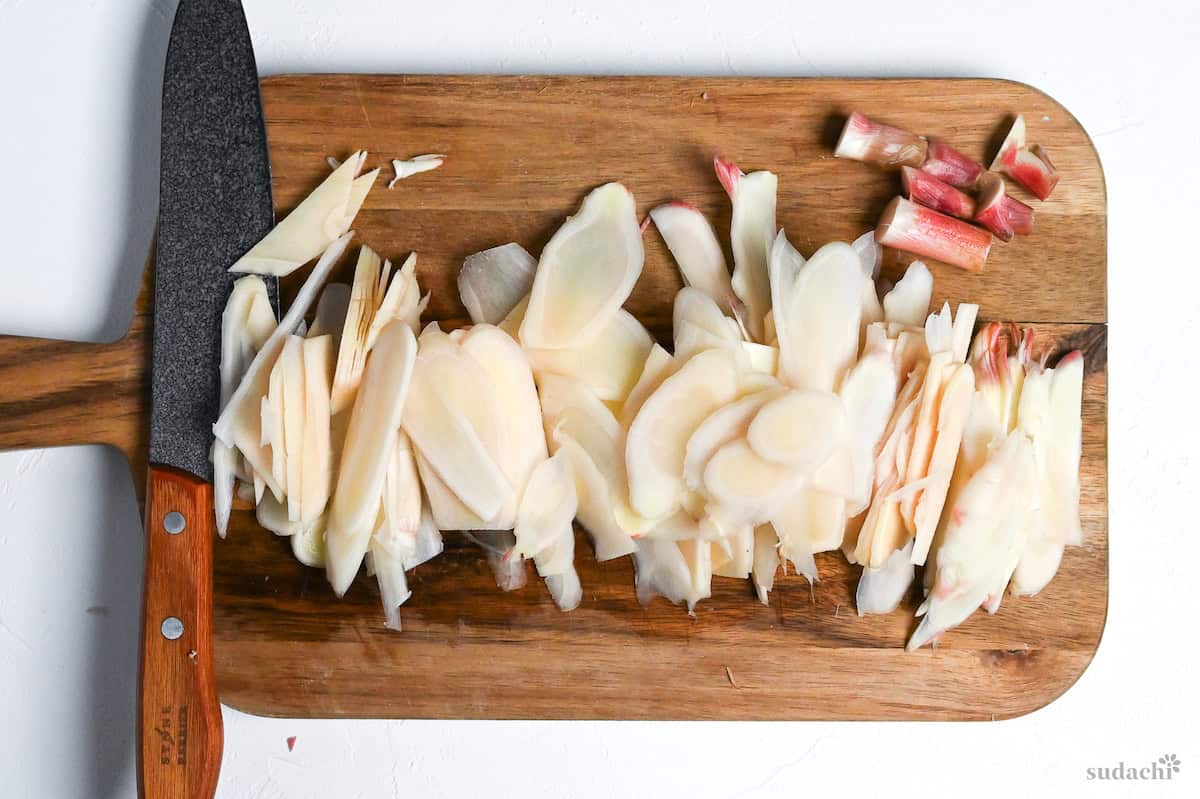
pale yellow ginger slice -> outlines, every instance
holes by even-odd
[[[845,435],[847,422],[844,403],[838,396],[823,390],[789,390],[772,399],[761,408],[749,425],[746,438],[751,449],[760,457],[772,463],[792,467],[803,475],[809,475],[828,460]]]
[[[592,536],[599,562],[633,552],[632,535],[644,533],[653,524],[634,513],[628,503],[628,486],[622,449],[623,433],[611,411],[578,381],[554,375],[544,375],[540,382],[541,403],[546,435],[552,453],[563,453],[572,466],[578,502],[578,521]]]
[[[446,156],[442,154],[421,154],[408,159],[395,159],[391,161],[395,177],[388,183],[387,188],[392,189],[398,182],[414,175],[440,168],[444,163]]]
[[[404,413],[417,357],[417,343],[408,325],[395,323],[385,328],[367,365],[354,404],[338,471],[338,478],[330,508],[326,541],[328,553],[327,576],[336,594],[341,597],[349,587],[367,551],[379,508],[387,471],[397,439],[392,431],[398,430]]]
[[[517,243],[508,243],[467,256],[459,272],[457,282],[460,298],[473,323],[501,324],[524,298],[529,296],[537,266],[537,260]]]
[[[516,542],[508,557],[532,557],[540,576],[544,578],[553,598],[561,610],[568,611],[578,606],[582,596],[581,586],[574,565],[574,537],[572,522],[577,510],[577,500],[571,466],[563,455],[557,454],[540,463],[529,480],[529,486],[519,508],[514,531]]]
[[[910,539],[905,546],[891,552],[883,566],[877,569],[868,567],[864,568],[856,590],[856,609],[859,616],[870,614],[885,614],[894,611],[903,599],[913,581],[915,574],[915,567],[911,560],[911,552],[914,542]]]
[[[351,234],[346,234],[331,245],[321,257],[301,288],[287,313],[254,357],[213,428],[215,436],[224,444],[240,451],[251,469],[278,500],[283,501],[283,484],[272,473],[272,451],[264,441],[262,400],[268,394],[271,372],[287,338],[297,329],[317,297],[317,293],[351,238]]]
[[[1016,326],[993,322],[983,326],[971,347],[971,363],[976,379],[976,391],[971,399],[971,405],[947,495],[947,506],[953,506],[958,495],[988,458],[991,448],[999,445],[1018,423],[1018,403],[1024,389],[1026,365],[1031,361],[1032,331],[1021,332]],[[931,558],[944,538],[949,520],[944,512],[930,546],[930,555],[926,555],[925,586],[928,592],[936,575],[936,562]],[[955,336],[958,329],[953,329],[954,348],[961,347]]]
[[[1075,350],[1063,358],[1055,368],[1042,370],[1034,363],[1025,379],[1019,403],[1018,426],[1032,438],[1038,471],[1038,508],[1033,517],[1027,540],[1012,577],[1012,592],[1018,596],[1036,595],[1057,573],[1065,545],[1080,545],[1082,538],[1079,515],[1079,465],[1081,446],[1081,412],[1083,369],[1082,355]]]
[[[753,392],[717,409],[700,424],[688,439],[685,451],[683,471],[685,485],[692,491],[699,492],[703,490],[704,470],[712,456],[724,445],[746,436],[751,422],[765,404],[782,395],[786,391],[780,387]]]
[[[413,387],[404,410],[404,428],[420,454],[447,487],[482,523],[473,529],[512,529],[513,515],[503,518],[505,509],[515,506],[515,491],[499,462],[505,440],[499,400],[491,389],[489,376],[474,359],[459,350],[446,334],[428,330],[421,335],[421,347],[413,377]],[[459,529],[449,517],[451,509],[442,505],[440,492],[432,488],[422,468],[422,477],[426,482],[435,520],[440,529]]]
[[[806,262],[780,231],[771,250],[770,267],[774,320],[779,342],[779,378],[795,388],[836,391],[845,375],[857,358],[861,329],[862,303],[862,272],[858,257],[849,245],[839,242],[824,245]]]
[[[853,562],[861,563],[865,568],[879,569],[883,567],[892,552],[902,547],[911,536],[904,524],[895,493],[902,483],[908,461],[900,446],[907,435],[911,436],[913,422],[917,414],[921,390],[924,384],[924,364],[917,367],[905,383],[895,402],[893,412],[881,439],[881,445],[875,460],[872,500],[855,543]]]
[[[270,493],[266,493],[262,499],[257,503],[255,510],[256,519],[263,528],[278,536],[285,537],[294,535],[304,529],[304,525],[297,521],[290,519],[287,511],[286,504],[278,501]]]
[[[883,299],[883,307],[884,319],[889,323],[916,326],[923,326],[929,313],[933,284],[932,275],[924,263],[920,261],[913,261],[906,270],[904,275]]]
[[[907,649],[912,650],[938,638],[944,631],[960,623],[978,608],[1001,595],[1024,547],[1030,516],[1035,512],[1037,472],[1033,443],[1023,431],[1017,430],[1008,435],[964,487],[954,506],[948,509],[949,522],[936,556],[936,576],[930,593],[918,611],[921,621],[907,644]]]
[[[331,492],[332,475],[331,422],[330,406],[331,368],[333,353],[331,335],[305,338],[302,346],[304,397],[303,441],[300,457],[301,462],[299,494],[299,522],[309,526],[324,512]]]
[[[602,400],[624,401],[638,380],[654,342],[648,331],[636,318],[622,309],[615,314],[610,322],[596,338],[579,348],[561,349],[525,349],[534,371],[573,377],[582,381]]]
[[[940,352],[932,355],[925,372],[925,379],[918,402],[918,409],[906,458],[907,463],[902,485],[916,484],[928,474],[930,459],[936,443],[939,407],[949,377],[957,371],[950,352]],[[910,532],[915,534],[915,511],[919,495],[919,489],[906,493],[901,502],[901,511]]]
[[[968,355],[974,330],[974,326],[978,315],[979,306],[971,303],[960,303],[956,309],[952,325],[952,352],[955,362],[964,363]]]
[[[674,605],[686,600],[691,592],[691,571],[682,551],[676,540],[668,537],[656,537],[650,536],[638,540],[637,549],[633,554],[637,600],[645,607],[657,596],[662,596]]]
[[[752,568],[752,575],[757,595],[762,604],[767,605],[770,591],[774,588],[774,578],[780,564],[778,537],[773,526],[769,524],[757,525],[754,530],[754,550]]]
[[[512,552],[515,557],[533,558],[556,543],[565,536],[572,536],[571,527],[578,505],[571,465],[565,456],[557,454],[542,461],[533,472],[529,480],[528,489],[518,509],[514,531],[516,542]],[[565,569],[560,562],[548,561],[538,566],[541,575],[562,573]]]
[[[350,301],[346,313],[338,351],[331,398],[331,409],[334,414],[341,413],[352,405],[366,363],[368,352],[367,340],[372,321],[383,299],[380,287],[383,262],[379,255],[365,244],[360,250],[356,266]]]
[[[503,445],[494,455],[512,489],[510,507],[502,510],[502,515],[514,517],[531,475],[536,467],[548,457],[537,390],[528,360],[517,343],[497,327],[481,324],[473,327],[461,338],[460,349],[479,365],[488,378],[488,391],[492,392],[499,410]]]
[[[520,341],[519,334],[520,327],[523,322],[525,313],[527,309],[529,300],[527,295],[519,301],[497,326],[503,330],[515,340]]]
[[[410,253],[392,279],[385,292],[380,293],[382,300],[373,316],[367,336],[366,349],[370,351],[380,331],[394,320],[399,320],[407,324],[416,335],[420,329],[420,317],[427,306],[431,296],[428,292],[422,297],[416,275],[417,253]]]
[[[734,359],[739,371],[750,370],[749,354],[743,347],[744,342],[738,339],[720,336],[689,321],[684,321],[674,327],[674,359],[680,366],[698,353],[710,350],[722,350],[728,352]]]
[[[866,330],[869,325],[880,322],[884,319],[884,314],[877,292],[875,280],[879,273],[882,262],[882,247],[874,240],[874,230],[867,232],[850,244],[859,259],[863,275],[861,290],[860,349],[864,347]]]
[[[445,483],[434,468],[421,454],[420,450],[414,447],[414,453],[422,486],[437,527],[444,530],[476,531],[482,534],[496,532],[492,528],[492,522],[481,518],[469,509]]]
[[[687,203],[673,202],[651,209],[649,216],[660,233],[678,266],[685,285],[700,290],[713,299],[722,310],[737,318],[743,311],[741,302],[733,292],[730,273],[713,227],[698,209]]]
[[[661,384],[669,376],[674,373],[679,364],[668,351],[655,342],[646,358],[637,381],[622,404],[620,413],[618,417],[622,428],[627,430],[646,400]]]
[[[328,514],[321,514],[311,525],[303,526],[290,537],[290,541],[294,557],[305,566],[324,569],[327,561],[326,550],[326,533]]]
[[[742,336],[735,320],[725,315],[712,297],[698,288],[686,286],[676,294],[673,304],[672,325],[676,332],[685,322],[693,324],[717,338],[736,343],[742,343]]]
[[[271,311],[265,282],[257,276],[247,276],[235,282],[222,316],[220,375],[220,400],[222,410],[228,403],[255,353],[266,341],[275,325],[274,315]],[[235,484],[241,459],[236,449],[215,438],[212,453],[214,479],[213,483],[216,529],[221,538],[225,537],[232,508]],[[261,311],[255,310],[266,307],[265,321]]]
[[[703,420],[717,408],[733,399],[737,391],[738,372],[734,357],[721,349],[698,353],[670,376],[646,399],[628,429],[625,456],[632,509],[646,518],[666,517],[678,507],[683,489],[683,466],[687,441]]]
[[[778,338],[774,320],[774,310],[768,312],[764,318],[764,330],[763,343],[778,348]]]
[[[850,493],[846,496],[849,515],[854,516],[866,509],[869,504],[874,477],[876,451],[892,414],[898,387],[892,354],[885,349],[864,354],[844,380],[839,394],[844,404],[848,432],[845,445],[851,471]]]
[[[285,276],[319,255],[348,231],[378,173],[378,169],[359,176],[367,154],[361,150],[350,157],[327,177],[317,188],[230,268],[231,272]]]
[[[634,539],[619,523],[613,509],[613,504],[621,500],[614,496],[613,486],[592,455],[560,428],[555,431],[553,442],[555,453],[563,456],[570,465],[575,482],[578,506],[577,517],[580,523],[593,538],[597,562],[602,562],[630,554],[637,548]]]
[[[556,563],[561,562],[570,564],[560,571],[542,575],[553,600],[561,611],[567,612],[577,608],[582,599],[582,585],[573,563],[574,555],[574,535],[563,537],[548,551],[535,560],[535,567],[540,560]]]
[[[271,476],[279,487],[278,493],[272,492],[281,503],[285,503],[287,483],[285,431],[286,417],[286,391],[282,363],[283,357],[282,352],[271,371],[268,394],[262,399],[262,444],[270,449],[271,461]]]
[[[738,579],[749,579],[753,569],[755,536],[755,526],[745,525],[739,527],[722,542],[712,542],[710,556],[713,566],[713,575]]]
[[[814,583],[819,579],[814,557],[816,553],[838,549],[841,545],[847,519],[845,499],[839,495],[809,488],[791,491],[772,513],[769,520],[779,539],[781,556],[792,563],[798,572]]]
[[[915,542],[911,560],[918,565],[925,563],[942,512],[970,409],[974,386],[974,376],[969,366],[962,364],[952,366],[952,374],[946,381],[938,404],[935,440],[924,477],[926,484],[917,495],[917,503],[913,511],[914,535]]]
[[[578,212],[563,224],[543,249],[519,335],[523,346],[541,349],[581,347],[601,332],[628,297],[642,271],[644,252],[633,196],[626,187],[618,183],[610,183],[593,190],[584,200]]]
[[[717,175],[732,202],[731,230],[730,235],[735,265],[730,285],[745,308],[743,323],[752,340],[766,344],[764,318],[772,308],[772,289],[768,272],[768,259],[776,229],[776,200],[778,180],[776,175],[766,170],[745,174],[734,164],[722,158],[716,158],[714,163]]]
[[[694,615],[696,605],[702,600],[711,597],[711,583],[713,572],[711,544],[707,541],[692,539],[679,541],[675,543],[682,555],[687,568],[688,578],[687,588],[684,598],[690,615]]]
[[[415,540],[420,528],[423,510],[422,491],[415,458],[408,436],[401,429],[396,432],[397,440],[385,475],[383,495],[383,508],[389,533],[410,536]]]
[[[710,499],[709,513],[731,524],[760,524],[768,521],[789,496],[796,493],[802,479],[794,469],[765,460],[755,453],[745,439],[738,439],[722,446],[712,455],[704,469],[703,480],[705,493]]]
[[[289,519],[293,521],[301,521],[301,499],[303,491],[302,475],[303,471],[307,405],[305,392],[304,357],[304,339],[298,336],[290,336],[286,343],[274,370],[280,371],[283,390],[283,433],[282,444],[284,479],[283,484]]]
[[[776,375],[778,368],[778,360],[779,352],[777,347],[745,341],[741,343],[743,351],[746,355],[749,368],[767,375]]]

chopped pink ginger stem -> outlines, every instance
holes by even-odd
[[[926,160],[927,143],[924,138],[902,129],[875,122],[854,111],[849,115],[834,151],[835,157],[871,163],[887,167],[911,166],[918,167]]]
[[[962,221],[916,204],[901,197],[896,197],[885,209],[875,230],[875,239],[879,244],[940,261],[970,271],[982,271],[991,245],[991,236],[987,231]]]
[[[287,747],[289,752],[293,752],[297,738],[296,736],[289,736],[286,740]]]
[[[644,234],[650,225],[652,219],[648,216],[644,218],[639,227],[640,233]]]
[[[744,172],[733,163],[721,156],[717,156],[714,160],[714,167],[719,181],[732,200],[738,181],[744,176]]]
[[[1032,233],[1034,226],[1034,211],[1030,206],[1005,193],[1002,203],[1003,210],[1009,224],[1014,232],[1019,235],[1028,235]]]
[[[1003,173],[1028,190],[1042,201],[1049,197],[1059,180],[1057,171],[1045,150],[1038,145],[1027,148],[1024,116],[1018,115],[991,165],[991,169]]]
[[[1017,115],[1010,129],[1002,143],[990,167],[993,171],[999,171],[1001,165],[1006,159],[1010,159],[1015,152],[1026,147],[1026,129],[1023,115]]]
[[[998,238],[1006,242],[1012,239],[1014,232],[1004,207],[1005,187],[1003,178],[993,172],[989,172],[980,177],[979,184],[979,198],[974,220],[984,226]]]
[[[1082,352],[1078,350],[1072,350],[1061,357],[1055,368],[1068,365],[1072,363],[1076,360],[1082,360],[1083,356]]]
[[[1045,151],[1040,147],[1035,150],[1024,149],[1011,151],[1001,161],[999,167],[1001,171],[1041,200],[1047,200],[1060,179],[1052,164],[1039,155],[1044,155]]]
[[[971,219],[975,213],[976,203],[970,196],[951,185],[926,172],[907,166],[901,166],[901,174],[905,195],[909,200],[940,212],[964,219]]]
[[[952,186],[960,188],[972,188],[984,171],[983,166],[954,148],[941,139],[929,137],[926,160],[920,166],[921,170]]]

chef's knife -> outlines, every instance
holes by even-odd
[[[149,469],[145,508],[146,558],[139,721],[139,787],[144,797],[210,797],[215,793],[223,740],[211,641],[213,519],[210,452],[219,403],[220,320],[234,278],[227,268],[268,231],[273,221],[269,164],[256,66],[240,0],[181,0],[168,45],[163,88],[160,201],[155,266],[154,321]]]

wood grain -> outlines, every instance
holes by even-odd
[[[145,520],[146,546],[145,587],[142,620],[142,653],[139,698],[139,794],[147,799],[210,799],[215,793],[223,745],[222,717],[216,689],[212,641],[212,553],[214,528],[212,486],[183,471],[152,464],[149,470]],[[169,528],[166,519],[173,513],[181,514],[184,529]],[[166,627],[171,621],[180,628],[168,638]]]
[[[457,325],[465,318],[453,282],[465,254],[514,239],[536,253],[588,189],[620,178],[635,192],[640,214],[664,200],[685,199],[705,210],[724,240],[730,219],[727,200],[711,174],[711,156],[722,152],[748,170],[767,167],[780,174],[779,222],[804,254],[830,239],[848,239],[866,230],[899,187],[896,175],[829,156],[841,115],[852,109],[929,135],[939,135],[984,161],[1013,111],[1026,114],[1030,138],[1051,150],[1063,177],[1051,201],[1038,203],[1035,235],[995,246],[985,271],[978,276],[934,264],[935,302],[979,301],[982,318],[1035,322],[1040,343],[1057,351],[1082,347],[1086,360],[1082,478],[1084,546],[1068,550],[1057,578],[1037,598],[1007,599],[998,615],[976,614],[935,649],[906,654],[901,647],[913,623],[914,597],[890,616],[859,618],[852,611],[857,571],[835,553],[817,556],[823,580],[812,589],[797,576],[779,577],[769,608],[758,604],[746,582],[714,578],[713,598],[701,604],[694,619],[660,599],[643,610],[634,597],[629,559],[597,565],[583,536],[576,551],[586,596],[579,610],[562,615],[534,574],[520,591],[502,595],[478,550],[456,534],[447,534],[447,553],[410,575],[414,596],[403,608],[404,633],[385,630],[374,581],[361,576],[343,601],[335,600],[322,573],[296,564],[287,542],[261,530],[248,511],[235,512],[228,540],[217,543],[214,567],[214,646],[221,699],[239,709],[264,715],[511,718],[982,719],[1016,716],[1052,702],[1087,668],[1102,633],[1107,606],[1106,385],[1106,202],[1103,173],[1087,134],[1060,104],[1027,86],[1003,81],[394,76],[283,76],[262,82],[278,211],[285,214],[328,173],[324,158],[364,147],[385,171],[355,224],[360,238],[393,259],[416,249],[419,279],[434,294],[428,317]],[[110,349],[0,337],[0,449],[105,440],[144,462],[148,335],[152,312],[144,294],[131,334]],[[627,306],[665,340],[679,277],[659,236],[649,230],[644,273]],[[427,152],[447,153],[446,166],[386,189],[387,160]],[[908,258],[889,252],[883,276],[895,279]]]

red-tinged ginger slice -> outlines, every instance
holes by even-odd
[[[989,454],[986,462],[967,483],[953,507],[949,508],[945,536],[936,554],[936,574],[929,596],[916,613],[923,618],[905,647],[910,651],[938,638],[944,631],[962,622],[981,606],[990,605],[1003,590],[1024,546],[1025,531],[1036,503],[1037,467],[1032,440],[1022,431],[1016,430]]]
[[[901,170],[902,182],[905,196],[911,201],[940,212],[962,219],[972,219],[976,212],[976,202],[968,195],[951,185],[928,173],[905,165]]]
[[[1038,145],[1027,146],[1024,116],[1018,115],[992,163],[990,169],[1003,173],[1028,190],[1042,201],[1049,197],[1059,180],[1057,171],[1047,152]]]
[[[992,236],[987,231],[962,221],[916,204],[901,197],[896,197],[885,209],[876,228],[876,241],[883,245],[921,256],[935,259],[968,271],[978,272],[983,270],[990,248]]]
[[[919,167],[925,162],[927,153],[927,143],[924,138],[905,130],[875,122],[856,111],[849,115],[836,145],[834,152],[835,157],[848,159],[890,167],[908,166]]]
[[[1030,206],[1006,193],[1003,199],[1003,211],[1012,230],[1019,235],[1028,235],[1033,232],[1034,224],[1034,211]]]
[[[954,187],[961,188],[972,188],[984,171],[983,166],[954,148],[944,141],[935,137],[929,137],[928,142],[926,159],[919,167],[922,171]]]
[[[1049,197],[1059,180],[1058,172],[1045,158],[1045,150],[1038,148],[1036,152],[1032,150],[1017,150],[1004,160],[993,166],[1029,191],[1041,200],[1045,200]]]
[[[1055,368],[1045,370],[1036,362],[1029,363],[1018,406],[1018,426],[1032,438],[1038,467],[1038,505],[1019,561],[1012,576],[1011,588],[1015,596],[1035,595],[1049,583],[1057,571],[1066,545],[1079,545],[1082,539],[1079,515],[1079,464],[1081,448],[1081,416],[1083,361],[1081,353],[1073,351],[1059,361]]]
[[[732,211],[730,236],[734,260],[731,288],[744,307],[739,319],[752,340],[766,344],[764,318],[771,309],[771,287],[768,275],[768,262],[772,241],[776,233],[776,203],[778,179],[773,172],[759,171],[746,174],[735,164],[721,157],[714,159],[716,175],[732,201]]]
[[[977,208],[973,218],[1001,240],[1006,242],[1011,240],[1014,233],[1005,204],[1006,195],[1004,181],[997,173],[987,172],[979,179],[979,199]]]

